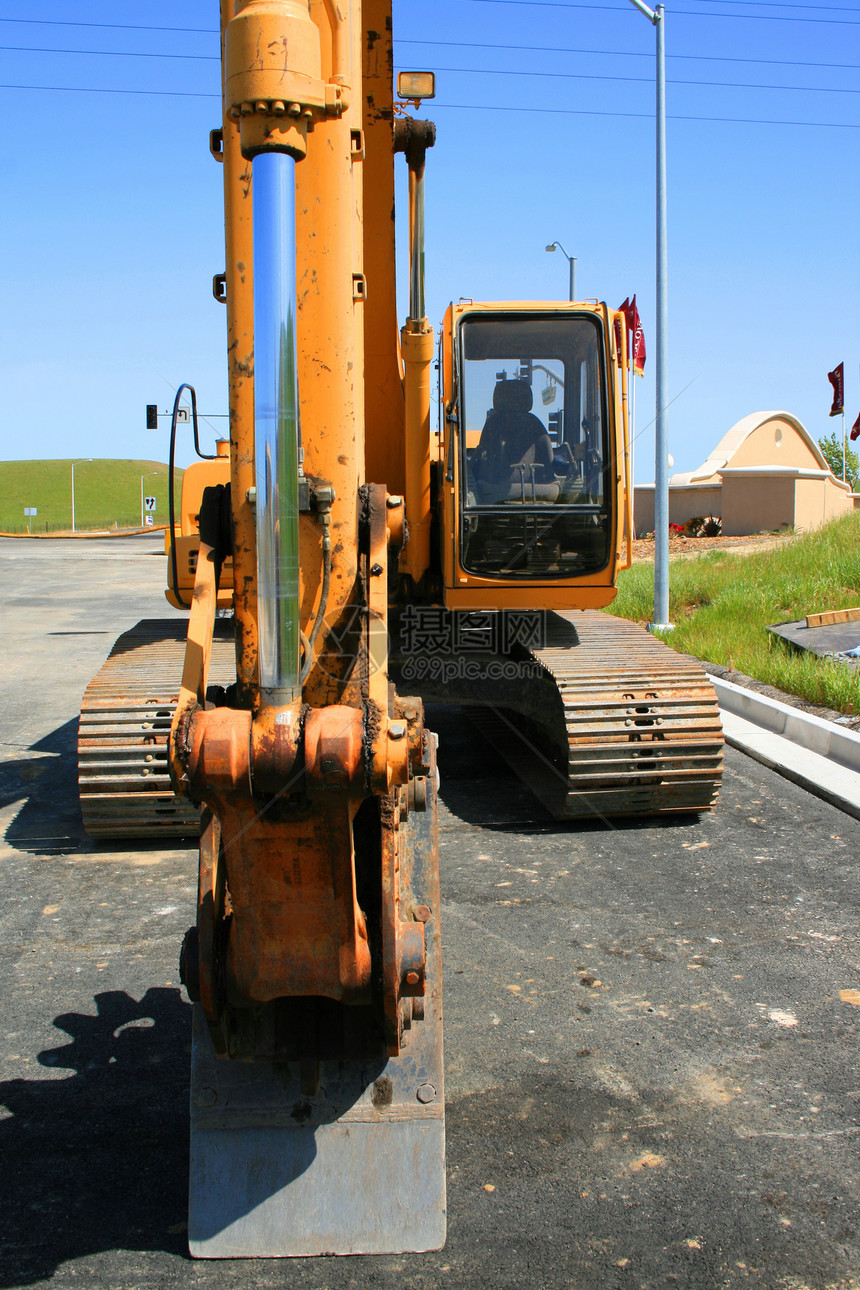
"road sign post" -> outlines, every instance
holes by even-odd
[[[140,492],[141,514],[141,527],[145,526],[145,513],[155,509],[155,497],[144,497],[144,479],[154,477],[160,472],[154,471],[144,473],[140,477]]]

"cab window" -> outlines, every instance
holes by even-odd
[[[606,567],[609,555],[608,490],[606,486],[607,443],[604,353],[601,322],[591,314],[470,316],[461,323],[459,362],[461,516],[461,564],[471,573],[502,578],[570,577]]]

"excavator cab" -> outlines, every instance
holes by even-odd
[[[625,378],[618,361],[614,316],[604,305],[540,306],[470,304],[449,307],[443,334],[443,379],[444,431],[440,443],[442,516],[446,605],[453,609],[490,608],[494,604],[562,607],[571,604],[570,586],[578,587],[577,603],[595,608],[613,599],[625,495],[623,466],[627,453],[626,405],[616,395]]]

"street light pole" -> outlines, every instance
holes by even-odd
[[[647,17],[656,29],[656,345],[655,371],[656,391],[655,441],[655,550],[654,629],[671,629],[669,618],[669,568],[668,415],[667,321],[668,312],[666,140],[665,69],[665,20],[664,5],[660,4],[653,10],[641,0],[631,0],[632,4]]]
[[[576,257],[572,257],[567,254],[560,242],[554,242],[545,248],[547,252],[553,252],[558,248],[569,262],[569,299],[572,303],[576,298]]]
[[[140,478],[141,519],[141,528],[143,528],[145,524],[144,495],[143,483],[146,478],[160,473],[155,471],[143,474]]]
[[[88,458],[72,463],[71,468],[71,532],[75,533],[75,488],[74,475],[75,467],[86,462],[92,462],[93,458]]]

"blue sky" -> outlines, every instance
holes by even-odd
[[[211,277],[223,269],[220,169],[208,155],[208,131],[219,124],[216,0],[113,5],[104,0],[32,0],[27,6],[0,1],[0,81],[6,127],[2,136],[4,291],[0,344],[0,457],[166,457],[166,430],[145,431],[144,404],[167,408],[180,381],[196,384],[201,411],[226,412],[225,313],[211,297]],[[784,408],[798,416],[815,437],[842,426],[829,418],[828,370],[845,361],[848,424],[860,409],[857,176],[860,171],[860,6],[716,0],[677,0],[667,6],[669,233],[669,438],[676,471],[694,468],[738,418],[759,409]],[[557,239],[577,258],[577,292],[616,304],[635,291],[650,348],[645,379],[637,383],[636,478],[653,480],[654,194],[654,29],[627,0],[585,4],[555,0],[394,0],[397,66],[437,70],[437,100],[427,107],[439,130],[427,173],[428,314],[437,323],[450,299],[566,299],[567,262],[543,247]]]

